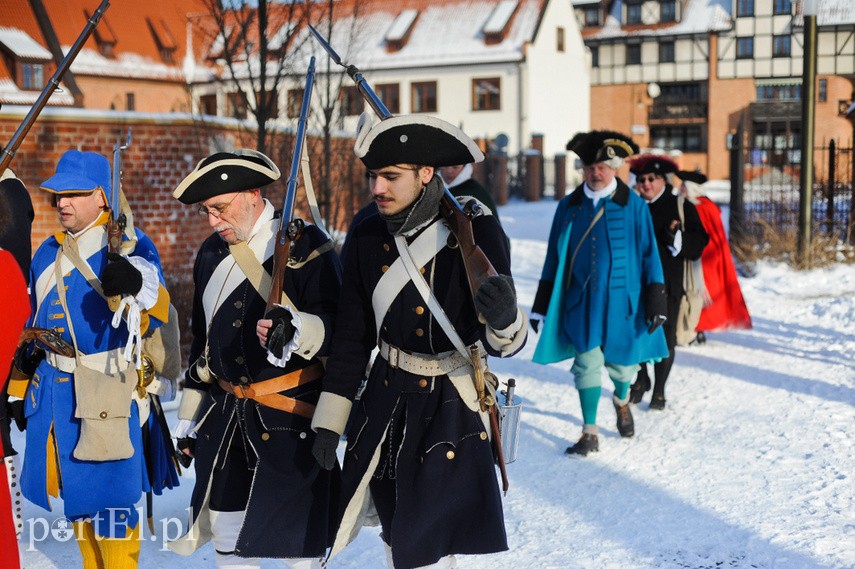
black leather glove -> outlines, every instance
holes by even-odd
[[[284,347],[294,336],[296,329],[292,323],[292,313],[283,307],[274,307],[265,315],[265,319],[271,319],[273,323],[270,329],[267,340],[267,349],[277,358],[282,358]]]
[[[46,355],[44,350],[32,344],[26,344],[15,351],[13,363],[16,369],[22,374],[28,377],[32,377],[40,362],[45,359]]]
[[[534,331],[536,333],[540,332],[539,331],[539,326],[541,321],[542,320],[530,318],[529,321],[531,327]]]
[[[322,468],[326,470],[331,470],[335,466],[337,458],[336,453],[340,437],[337,433],[323,428],[318,428],[312,448],[312,454]]]
[[[141,272],[132,265],[128,259],[116,253],[108,253],[108,263],[102,272],[100,278],[103,291],[106,296],[129,295],[136,295],[142,288],[143,282]]]
[[[189,468],[195,454],[195,449],[196,439],[189,437],[181,438],[176,440],[176,448],[175,455],[177,459],[184,468]],[[189,451],[189,455],[184,452],[185,449]]]
[[[26,429],[27,423],[27,419],[25,416],[24,399],[10,401],[7,403],[8,407],[8,416],[13,419],[19,431],[22,432]]]
[[[489,326],[497,331],[508,327],[515,321],[517,314],[516,297],[512,277],[505,275],[497,275],[488,278],[478,289],[474,298],[475,309],[482,315]]]
[[[648,333],[651,334],[665,322],[667,318],[667,298],[665,290],[665,285],[661,283],[652,283],[645,288],[645,312],[646,322],[649,326]]]

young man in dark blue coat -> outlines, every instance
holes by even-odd
[[[440,215],[440,202],[445,190],[436,167],[478,161],[484,157],[473,141],[458,128],[435,117],[414,115],[388,118],[373,125],[361,123],[354,150],[368,169],[371,191],[379,212],[355,226],[350,237],[333,345],[324,386],[313,422],[317,434],[314,453],[325,469],[334,465],[336,449],[373,348],[380,347],[348,430],[342,481],[342,506],[331,557],[340,551],[358,533],[368,500],[372,499],[381,523],[390,568],[455,567],[455,554],[485,554],[508,549],[488,418],[479,405],[479,392],[473,384],[474,365],[485,366],[486,355],[509,357],[523,347],[526,337],[525,317],[517,306],[505,235],[486,207],[470,221],[474,238],[498,274],[485,280],[473,297],[459,246]]]
[[[196,456],[196,482],[191,501],[191,526],[188,534],[169,546],[178,553],[189,554],[210,539],[214,544],[218,567],[259,568],[258,558],[283,558],[292,569],[319,569],[329,543],[329,517],[338,471],[321,470],[310,453],[314,436],[310,425],[324,370],[320,358],[327,354],[339,291],[340,269],[331,241],[318,227],[308,224],[292,246],[284,280],[282,305],[264,314],[270,289],[274,246],[281,215],[258,189],[280,178],[279,170],[267,156],[253,150],[239,149],[207,156],[173,193],[182,203],[195,204],[214,232],[201,246],[194,265],[195,290],[191,323],[193,339],[175,435],[186,454]]]

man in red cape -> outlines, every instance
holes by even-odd
[[[7,251],[0,249],[0,312],[3,316],[0,320],[0,387],[7,381],[18,339],[22,329],[29,315],[30,309],[26,283],[15,257]],[[12,504],[6,479],[6,467],[4,462],[0,459],[0,566],[11,569],[19,569],[19,557],[15,530],[11,513]],[[0,438],[0,457],[5,455]]]

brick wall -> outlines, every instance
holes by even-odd
[[[32,237],[34,251],[44,239],[60,228],[48,193],[39,190],[39,184],[51,176],[62,153],[71,148],[99,152],[112,161],[112,146],[132,128],[132,146],[123,153],[123,188],[134,213],[136,225],[148,234],[158,248],[171,295],[181,317],[182,331],[186,332],[192,300],[192,268],[198,246],[211,232],[210,226],[195,213],[196,207],[183,205],[172,197],[173,189],[195,166],[199,160],[220,148],[237,147],[254,147],[254,134],[227,120],[201,125],[186,114],[165,114],[161,115],[99,111],[45,109],[17,151],[11,167],[28,188],[34,204],[35,214]],[[331,171],[335,173],[336,199],[342,207],[336,208],[336,226],[342,229],[365,197],[363,172],[352,152],[353,139],[334,138]],[[282,172],[281,180],[265,189],[265,194],[278,209],[283,203],[285,182],[289,174],[293,142],[292,133],[278,132],[270,154]],[[4,108],[0,113],[0,139],[4,144],[10,140],[28,109],[24,108],[17,112]],[[317,177],[315,170],[320,163],[320,141],[311,135],[306,141],[312,155],[313,178]],[[304,194],[301,189],[297,204],[298,214],[307,219]],[[183,333],[185,348],[190,334]],[[314,179],[316,191],[320,181]]]

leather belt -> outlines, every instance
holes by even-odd
[[[249,384],[232,384],[217,376],[217,382],[222,389],[238,399],[251,399],[262,405],[282,411],[302,416],[309,419],[313,417],[315,405],[290,397],[282,395],[279,392],[291,389],[322,377],[324,373],[323,364],[317,363],[275,378]]]
[[[130,366],[130,362],[124,359],[122,348],[117,349],[90,354],[82,354],[78,352],[78,356],[81,364],[88,368],[107,374],[115,374],[125,370]],[[46,359],[50,365],[60,371],[67,373],[74,373],[78,363],[76,357],[67,357],[50,351],[46,351]]]
[[[397,368],[416,375],[434,377],[448,374],[471,363],[470,359],[460,354],[457,350],[453,350],[436,354],[428,354],[410,353],[389,344],[381,339],[379,343],[379,353],[388,363],[391,368]]]

